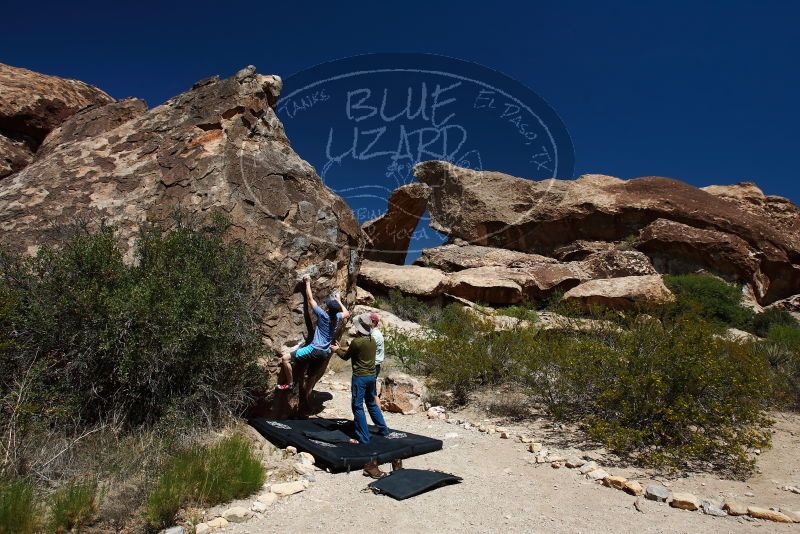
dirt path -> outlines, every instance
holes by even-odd
[[[281,500],[268,509],[266,513],[243,524],[231,525],[224,531],[239,534],[269,532],[338,532],[369,531],[400,533],[435,532],[487,532],[583,533],[628,532],[646,533],[757,532],[800,532],[800,525],[786,525],[733,517],[718,518],[670,508],[666,505],[643,500],[643,514],[632,507],[636,497],[587,481],[572,469],[554,469],[548,464],[530,464],[533,457],[521,442],[462,428],[442,420],[429,420],[423,415],[406,416],[387,414],[387,421],[391,428],[424,434],[444,440],[444,450],[405,461],[407,467],[443,470],[463,477],[463,483],[439,489],[402,502],[364,491],[370,480],[358,472],[343,474],[316,473],[316,481],[304,492]],[[674,490],[693,490],[700,497],[711,497],[723,494],[745,502],[769,506],[782,505],[800,509],[800,496],[776,488],[780,485],[797,483],[800,478],[797,461],[800,444],[791,430],[782,427],[776,436],[776,448],[761,456],[764,472],[747,483],[720,481],[711,477],[692,477],[675,481],[670,488]],[[323,386],[335,395],[322,417],[350,417],[348,392],[334,386]],[[640,472],[609,468],[612,474],[647,476]],[[782,469],[782,480],[775,479],[778,463]],[[526,432],[520,427],[515,427],[514,434]],[[754,498],[745,497],[744,492],[754,492]],[[796,418],[790,426],[799,428]],[[547,438],[533,435],[547,444]]]

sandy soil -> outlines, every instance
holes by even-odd
[[[461,428],[445,421],[427,419],[424,414],[409,416],[386,414],[390,427],[444,439],[444,449],[438,452],[406,460],[406,467],[440,470],[463,476],[463,483],[439,489],[402,502],[367,492],[366,487],[370,480],[358,472],[343,474],[316,473],[316,481],[304,492],[281,500],[264,514],[243,524],[231,525],[223,531],[240,534],[268,532],[346,532],[360,530],[397,533],[442,532],[621,533],[800,532],[800,525],[786,525],[741,518],[718,518],[671,508],[665,504],[642,500],[644,513],[633,508],[635,497],[588,481],[569,468],[554,469],[548,464],[530,464],[533,457],[520,442]],[[800,496],[780,489],[784,484],[799,485],[800,417],[778,413],[774,447],[759,457],[760,473],[745,482],[722,480],[706,475],[698,475],[667,482],[673,490],[691,491],[700,497],[735,497],[744,503],[765,506],[784,506],[800,511]],[[501,422],[516,434],[530,435],[558,452],[569,452],[571,440],[563,439],[568,430],[544,428],[540,420],[517,426],[493,417],[492,422]],[[331,382],[320,387],[335,396],[321,417],[349,417],[349,392],[340,389],[348,379],[339,372]],[[609,467],[608,471],[645,482],[653,475],[643,471]],[[485,420],[473,405],[471,412],[451,415],[478,423]]]

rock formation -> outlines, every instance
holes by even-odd
[[[44,75],[25,69],[0,64],[0,179],[25,167],[32,159],[47,135],[69,117],[88,106],[105,104],[114,101],[109,95],[97,88],[79,81]]]
[[[82,83],[30,74],[41,86],[41,92],[19,89],[24,98],[0,94],[0,119],[4,131],[23,132],[36,142],[37,153],[30,165],[0,181],[0,242],[16,251],[31,252],[38,246],[52,241],[58,227],[83,218],[95,226],[102,221],[117,226],[117,235],[128,251],[134,246],[138,224],[150,221],[171,224],[176,209],[200,223],[216,213],[226,214],[232,224],[232,237],[250,246],[265,300],[264,339],[268,348],[279,350],[308,332],[297,277],[306,271],[314,275],[314,289],[320,296],[338,288],[352,303],[364,239],[355,217],[343,200],[325,187],[313,168],[293,151],[273,108],[281,88],[281,78],[257,74],[252,66],[227,79],[210,78],[149,111],[142,101],[131,99],[114,102],[105,94]],[[46,100],[39,93],[56,94],[61,100]]]
[[[387,293],[392,290],[396,290],[408,295],[424,298],[438,297],[443,291],[446,274],[436,269],[412,265],[397,265],[364,260],[359,275],[360,284],[369,290],[376,290],[382,293]]]
[[[756,294],[763,294],[770,283],[760,268],[759,253],[743,239],[731,234],[712,229],[698,228],[678,222],[662,219],[658,219],[640,231],[635,247],[648,255],[659,272],[682,274],[692,272],[699,267],[718,274],[729,280],[745,284],[749,283],[754,286]]]
[[[516,304],[529,299],[534,300],[546,298],[555,291],[568,289],[577,285],[586,278],[586,273],[577,265],[554,263],[543,263],[524,267],[479,267],[456,272],[449,275],[445,285],[447,293],[474,301],[495,304]]]
[[[603,279],[591,280],[577,286],[566,293],[563,297],[563,301],[575,303],[583,307],[602,306],[613,309],[631,309],[638,305],[656,305],[668,302],[674,298],[658,274],[648,276],[630,276],[611,279]]]
[[[405,261],[410,241],[421,217],[425,211],[430,191],[426,184],[416,183],[411,183],[395,189],[390,196],[386,213],[375,219],[365,222],[362,227],[369,240],[364,255],[366,259],[402,265]]]
[[[394,413],[400,413],[405,415],[419,413],[424,410],[424,404],[427,394],[427,390],[423,384],[415,378],[403,373],[397,372],[392,372],[384,378],[380,396],[381,408],[386,411]]]
[[[539,300],[547,298],[557,291],[566,291],[585,281],[597,278],[652,275],[657,274],[646,255],[634,250],[619,250],[615,248],[591,254],[581,261],[562,262],[550,257],[484,246],[450,244],[424,250],[414,265],[398,266],[369,261],[364,263],[360,277],[361,283],[380,294],[393,289],[421,298],[434,299],[446,294],[478,302],[501,305],[515,304],[528,300]]]
[[[446,272],[453,272],[471,268],[496,266],[497,267],[520,267],[541,264],[555,264],[559,261],[549,257],[498,248],[475,245],[463,245],[449,244],[423,250],[420,256],[414,263],[423,266],[437,268]]]
[[[759,304],[766,304],[800,292],[800,210],[788,200],[764,195],[753,185],[709,187],[703,190],[670,178],[648,177],[627,180],[601,175],[585,175],[575,180],[526,180],[495,172],[483,172],[460,168],[446,162],[430,161],[416,165],[416,178],[432,188],[428,207],[433,228],[454,238],[461,238],[474,244],[547,255],[558,255],[564,259],[578,259],[589,250],[574,244],[581,242],[629,242],[651,256],[656,267],[664,272],[704,269],[733,281],[749,284]],[[669,261],[658,251],[666,232],[680,231],[673,224],[680,224],[688,234],[670,244]],[[710,239],[717,243],[711,252],[702,251]]]

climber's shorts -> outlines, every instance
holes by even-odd
[[[309,345],[299,349],[292,354],[292,361],[302,360],[309,361],[319,360],[327,358],[330,356],[330,352],[324,351],[316,348],[311,345]]]

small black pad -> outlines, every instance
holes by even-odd
[[[415,469],[403,469],[392,472],[388,475],[373,482],[368,485],[374,492],[387,495],[397,500],[403,500],[440,487],[461,482],[462,478],[451,474],[435,471]]]

